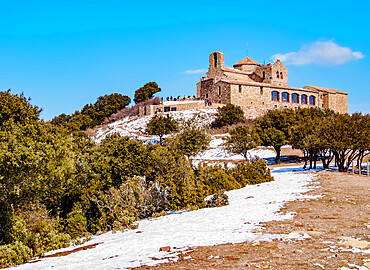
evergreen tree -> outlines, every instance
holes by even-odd
[[[176,120],[172,119],[169,115],[165,116],[161,116],[155,115],[148,123],[145,132],[149,135],[155,135],[159,136],[160,140],[160,144],[162,145],[162,140],[163,136],[169,134],[178,130],[178,125]]]
[[[208,147],[211,138],[208,133],[206,129],[200,126],[195,125],[192,118],[181,125],[180,131],[176,135],[172,137],[169,143],[172,147],[182,155],[189,157],[194,156],[201,152],[205,151]]]
[[[323,137],[327,139],[329,146],[335,157],[336,163],[340,172],[346,172],[353,161],[357,159],[361,160],[364,156],[369,154],[369,132],[370,128],[368,123],[369,117],[368,115],[364,116],[356,113],[351,116],[347,114],[334,114],[329,117],[326,122],[326,127],[323,133]]]
[[[143,144],[141,141],[133,139],[127,136],[123,137],[116,133],[113,134],[108,136],[104,139],[99,147],[97,147],[93,157],[95,161],[93,165],[95,173],[100,174],[100,178],[103,184],[103,188],[111,186],[118,187],[129,178],[135,176],[145,176],[146,167],[147,153]]]
[[[22,95],[12,94],[10,88],[9,90],[0,92],[0,128],[4,128],[13,124],[17,124],[24,125],[28,123],[33,123],[39,119],[39,115],[42,110],[36,106],[29,104],[30,99],[27,100],[24,96],[22,92]]]
[[[333,158],[333,156],[326,138],[323,134],[326,128],[327,118],[334,113],[328,110],[323,110],[316,108],[305,108],[303,109],[299,109],[296,114],[296,123],[292,126],[290,142],[293,148],[302,150],[306,159],[304,168],[306,168],[308,158],[310,162],[310,168],[316,168],[316,164],[318,157],[320,157],[324,168],[328,168],[329,165]]]
[[[131,102],[131,99],[127,96],[116,93],[112,94],[98,97],[97,101],[93,104],[86,104],[81,111],[77,111],[71,115],[62,114],[52,119],[50,123],[57,125],[62,125],[67,127],[74,131],[85,130],[88,128],[91,128],[98,125],[102,123],[104,119],[124,108]]]
[[[153,98],[153,95],[156,93],[161,91],[161,88],[159,88],[157,83],[153,82],[148,82],[150,83],[147,83],[142,87],[136,90],[134,96],[134,101],[135,103],[139,103],[147,100]]]
[[[275,163],[280,164],[281,147],[289,143],[290,139],[290,129],[295,122],[295,112],[291,109],[286,109],[284,110],[271,110],[266,114],[260,118],[256,119],[256,131],[260,139],[263,146],[273,146],[277,154],[275,159]]]
[[[217,127],[221,127],[223,126],[236,124],[244,121],[244,112],[240,106],[235,105],[231,104],[227,104],[227,105],[217,108],[218,112],[217,112],[215,121],[212,124],[212,126]]]
[[[244,158],[247,158],[247,152],[252,149],[258,146],[260,143],[258,135],[246,125],[242,125],[235,128],[230,131],[230,137],[227,137],[226,148],[231,152],[243,155]]]

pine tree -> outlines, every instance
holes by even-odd
[[[177,121],[170,117],[169,115],[165,116],[161,116],[155,115],[148,123],[145,132],[149,135],[155,135],[159,136],[160,140],[160,144],[162,145],[162,140],[163,136],[169,134],[178,130],[178,126]]]
[[[134,101],[135,103],[139,103],[147,100],[153,98],[153,95],[156,93],[161,91],[161,88],[159,88],[157,83],[153,82],[148,82],[150,83],[147,83],[142,87],[136,90],[134,96]]]
[[[235,153],[243,155],[244,158],[247,158],[247,152],[252,149],[256,147],[260,144],[260,141],[258,135],[246,125],[242,125],[235,128],[230,131],[230,137],[227,138],[226,146],[229,151]]]

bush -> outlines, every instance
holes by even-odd
[[[150,154],[150,169],[148,172],[148,179],[158,184],[165,196],[164,206],[164,210],[174,210],[186,208],[193,206],[202,206],[204,203],[203,199],[206,196],[203,191],[203,183],[197,176],[191,165],[190,160],[181,155],[178,150],[170,147],[157,147],[152,150]]]
[[[44,206],[40,205],[33,205],[28,209],[21,212],[15,217],[12,229],[12,240],[21,242],[32,250],[34,256],[42,254],[51,250],[69,246],[71,238],[68,234],[62,233],[57,230],[57,225],[56,221],[48,217],[48,214]]]
[[[88,222],[87,224],[87,219],[82,210],[77,207],[76,207],[69,213],[68,213],[66,218],[64,222],[63,222],[65,225],[64,230],[74,239],[80,238],[81,237],[85,237],[89,235],[89,231],[88,233],[87,228]]]
[[[165,204],[165,193],[161,191],[159,185],[151,182],[147,184],[144,177],[135,176],[126,181],[118,188],[111,187],[109,190],[100,192],[96,201],[101,213],[100,223],[101,223],[103,229],[107,229],[120,230],[128,227],[135,221],[140,218],[144,218],[152,215],[155,211],[159,211],[163,209]]]
[[[221,190],[230,190],[237,189],[243,187],[234,177],[231,173],[229,173],[228,169],[223,168],[220,164],[216,166],[202,166],[200,169],[199,176],[203,182],[207,190],[206,196],[211,194],[215,194]]]
[[[16,242],[6,245],[1,245],[0,248],[0,268],[3,268],[16,265],[21,264],[32,258],[33,254],[33,253],[32,249],[25,245],[21,242],[20,241],[16,241]]]
[[[254,157],[249,161],[244,161],[240,163],[234,168],[230,169],[230,172],[239,184],[243,186],[262,183],[265,182],[269,182],[274,180],[271,175],[270,171],[267,167],[266,161],[258,157]]]
[[[228,197],[222,189],[221,191],[219,191],[213,195],[207,200],[206,201],[206,207],[210,208],[211,207],[217,207],[224,206],[229,204]]]

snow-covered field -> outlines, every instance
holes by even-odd
[[[108,134],[118,133],[122,136],[128,136],[135,137],[142,140],[158,139],[158,136],[149,136],[144,134],[147,124],[154,115],[139,117],[136,116],[123,118],[123,119],[112,123],[103,128],[101,126],[97,131],[94,140],[99,144]],[[198,124],[208,125],[215,119],[216,109],[195,109],[191,110],[179,111],[170,112],[166,113],[176,120],[181,121],[185,121],[195,117]]]
[[[314,188],[311,184],[314,174],[304,173],[297,167],[287,167],[283,168],[276,168],[272,173],[276,181],[247,187],[227,192],[229,199],[229,205],[225,207],[201,209],[196,211],[176,213],[153,219],[148,219],[140,221],[137,229],[114,233],[111,232],[95,237],[83,246],[100,243],[93,248],[76,252],[66,256],[44,258],[37,262],[16,267],[18,269],[123,269],[143,265],[151,265],[171,261],[176,261],[179,252],[186,251],[189,247],[211,245],[226,243],[237,243],[247,241],[267,241],[278,238],[290,239],[294,238],[303,239],[309,236],[300,234],[278,235],[271,235],[254,231],[263,222],[292,218],[293,214],[282,215],[277,212],[288,202],[299,199],[313,198],[302,194]],[[171,246],[171,252],[159,252],[160,247]],[[74,249],[76,246],[52,252],[53,253]]]
[[[154,140],[159,141],[159,136],[150,136],[145,134],[145,129],[147,124],[153,116],[149,116],[139,117],[135,116],[133,117],[128,117],[110,124],[104,128],[100,127],[97,131],[94,140],[99,144],[108,134],[118,133],[122,136],[128,136],[147,141]],[[231,165],[236,161],[244,160],[243,155],[229,153],[222,144],[225,142],[224,137],[228,136],[228,134],[213,135],[208,149],[204,152],[194,157],[194,164],[198,164],[200,162],[208,162],[208,164],[217,164],[220,162],[230,162]],[[195,118],[196,124],[201,125],[208,125],[215,119],[216,109],[199,109],[197,110],[192,110],[169,112],[168,114],[175,119],[181,122],[194,118]],[[271,158],[276,156],[276,154],[273,150],[264,148],[249,150],[249,157],[257,156],[261,158]]]
[[[231,163],[237,161],[244,160],[243,156],[239,154],[229,153],[223,145],[225,141],[222,137],[228,136],[226,133],[221,135],[213,136],[208,149],[194,157],[195,161],[194,164],[201,162],[208,162],[208,164],[216,164],[220,162],[229,162]],[[253,150],[248,151],[248,157],[251,158],[255,156],[262,158],[273,158],[277,155],[273,150],[261,147],[262,148],[251,149]]]

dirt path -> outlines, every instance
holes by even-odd
[[[370,270],[370,178],[335,172],[322,171],[317,174],[317,180],[313,183],[321,186],[307,194],[322,195],[321,198],[308,201],[296,201],[287,205],[282,211],[295,212],[297,216],[292,220],[288,220],[263,224],[261,229],[256,230],[260,233],[287,234],[293,232],[307,233],[311,237],[302,241],[281,239],[270,242],[258,242],[235,244],[229,244],[195,248],[186,254],[180,256],[180,260],[176,263],[164,264],[154,267],[142,267],[137,269],[358,269],[365,264]],[[367,250],[368,253],[344,251],[355,247],[360,248],[356,251]]]

